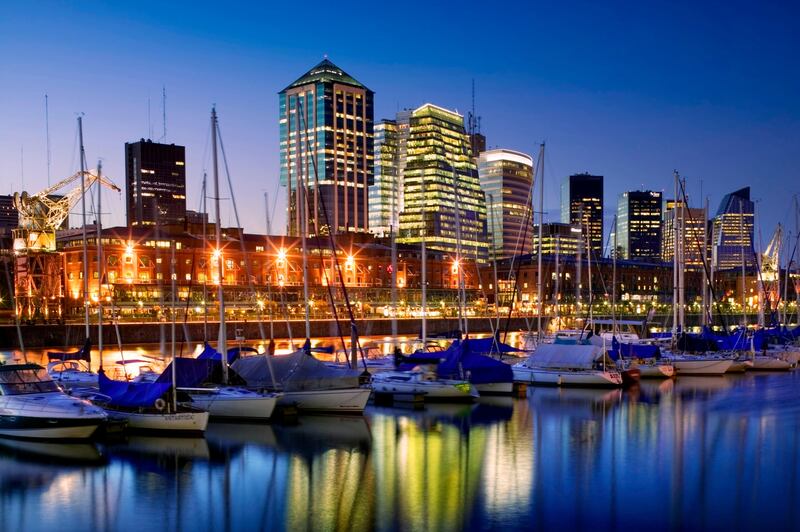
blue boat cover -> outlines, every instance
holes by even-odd
[[[131,407],[152,407],[156,400],[160,398],[171,389],[171,383],[164,383],[160,382],[150,383],[138,383],[123,381],[115,381],[106,377],[104,371],[100,370],[98,374],[100,393],[110,397],[109,404],[113,406],[133,408]]]
[[[228,364],[232,364],[235,360],[239,358],[241,354],[246,352],[258,354],[257,349],[250,347],[244,346],[242,347],[235,347],[227,349],[227,354]],[[220,353],[206,342],[203,351],[195,358],[202,360],[214,360],[221,361],[221,357]]]
[[[496,336],[485,338],[464,340],[469,342],[469,346],[471,351],[482,354],[505,353],[524,352],[522,351],[502,342]]]
[[[660,350],[658,346],[649,344],[642,344],[620,343],[615,336],[612,340],[612,348],[608,353],[611,359],[616,360],[620,358],[659,359],[661,358]]]
[[[196,387],[204,383],[211,381],[215,369],[220,366],[219,360],[210,359],[188,358],[177,358],[169,364],[155,382],[170,384],[172,383],[172,365],[175,364],[176,372],[176,377],[175,382],[177,387]]]
[[[470,383],[479,384],[503,382],[513,382],[513,371],[510,365],[480,353],[486,348],[486,341],[473,344],[476,340],[466,339],[462,340],[455,340],[447,349],[439,354],[443,360],[437,365],[437,374],[443,378],[462,379],[468,375]],[[404,358],[407,363],[400,367],[400,369],[412,369],[415,365],[414,360],[430,360],[430,353],[416,353]],[[487,340],[491,343],[494,339],[490,338]]]

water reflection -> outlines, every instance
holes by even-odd
[[[366,417],[301,417],[296,425],[211,424],[206,439],[136,438],[108,445],[34,444],[0,440],[0,528],[17,530],[46,528],[179,530],[184,529],[254,530],[269,529],[441,530],[505,528],[624,529],[647,526],[661,528],[797,528],[800,473],[800,373],[645,382],[631,391],[530,389],[528,399],[486,398],[473,405],[433,405],[422,411],[370,407]]]

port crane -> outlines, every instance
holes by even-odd
[[[69,215],[71,210],[88,190],[97,182],[110,189],[121,193],[120,188],[108,179],[90,171],[80,171],[35,194],[24,192],[14,194],[14,205],[19,215],[18,227],[13,230],[13,254],[18,315],[29,322],[41,319],[45,321],[61,320],[63,306],[63,268],[62,259],[56,251],[56,230],[60,228]],[[57,196],[57,192],[75,183],[80,182],[64,194]]]

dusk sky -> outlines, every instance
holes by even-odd
[[[466,113],[470,108],[472,78],[477,88],[477,109],[489,145],[535,153],[541,140],[547,143],[545,184],[547,208],[556,215],[562,178],[583,171],[604,175],[607,231],[621,191],[646,188],[671,192],[673,168],[687,177],[693,202],[699,205],[701,184],[714,212],[724,192],[751,185],[763,241],[768,240],[777,222],[792,221],[791,196],[800,191],[800,44],[798,3],[721,2],[701,8],[697,2],[563,3],[462,2],[448,5],[431,2],[314,3],[160,2],[3,2],[0,24],[2,126],[0,130],[0,193],[11,193],[23,187],[34,192],[47,186],[44,94],[49,94],[52,182],[77,171],[76,115],[84,112],[86,154],[92,168],[101,157],[105,173],[124,190],[124,143],[144,137],[162,138],[162,86],[166,87],[167,141],[187,146],[188,208],[198,209],[203,170],[210,168],[209,113],[216,103],[238,204],[247,231],[264,232],[263,192],[276,199],[275,233],[285,231],[285,195],[278,185],[278,92],[327,55],[334,63],[375,91],[375,119],[391,118],[396,110],[429,102]],[[123,195],[104,193],[104,225],[125,225]],[[226,202],[223,223],[235,223]]]

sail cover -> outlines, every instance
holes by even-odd
[[[602,347],[594,345],[585,345],[541,344],[531,356],[529,360],[529,365],[533,367],[552,369],[592,369],[595,361],[602,356]]]
[[[76,351],[72,352],[50,351],[47,352],[48,360],[53,361],[83,360],[89,363],[90,361],[91,345],[91,341],[87,338],[83,347]]]
[[[513,371],[510,365],[482,354],[488,346],[491,350],[493,338],[481,340],[467,340],[461,341],[457,340],[448,348],[445,360],[438,367],[437,372],[441,377],[460,378],[467,377],[472,384],[482,384],[504,382],[513,382]]]
[[[291,354],[271,357],[268,365],[267,355],[261,355],[241,358],[235,361],[231,366],[234,371],[246,381],[249,386],[258,386],[271,387],[273,382],[270,372],[270,364],[274,373],[275,380],[285,392],[295,391],[337,389],[358,387],[359,370],[355,370],[330,367],[312,356],[304,350],[300,349]]]
[[[152,407],[156,400],[160,398],[171,389],[171,383],[162,383],[158,382],[150,383],[140,383],[112,380],[106,377],[104,371],[100,370],[98,374],[100,393],[110,397],[109,404],[113,406],[132,408],[137,407]]]
[[[240,357],[242,353],[251,353],[256,354],[258,353],[257,349],[247,346],[237,347],[239,346],[227,349],[227,356],[228,364],[231,364]],[[221,354],[209,344],[206,341],[203,351],[195,358],[202,360],[212,360],[221,361]]]

